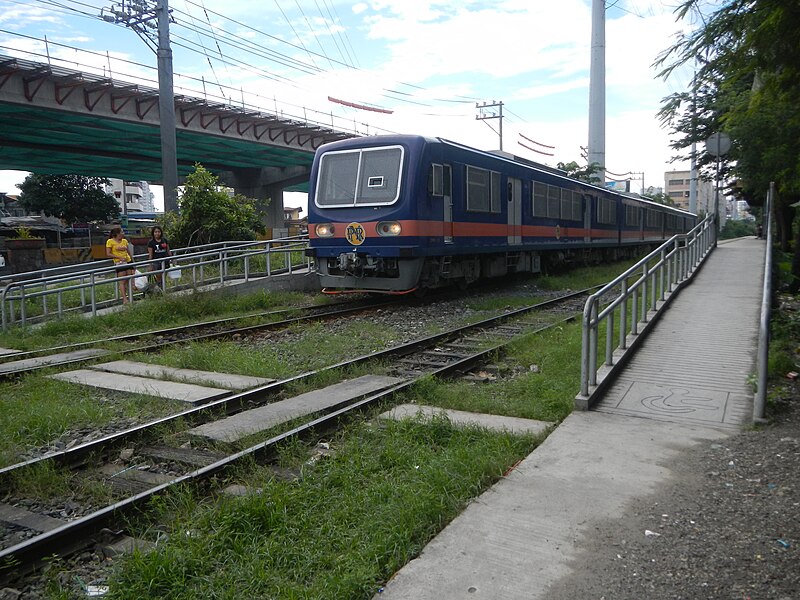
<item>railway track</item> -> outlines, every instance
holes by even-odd
[[[31,571],[46,557],[54,555],[64,556],[93,544],[97,533],[106,528],[120,529],[120,520],[144,511],[150,499],[178,485],[198,482],[222,473],[245,458],[268,459],[275,445],[292,437],[336,426],[341,418],[349,418],[360,410],[380,402],[387,402],[425,376],[445,377],[469,371],[500,352],[506,344],[520,336],[540,332],[578,317],[589,289],[558,298],[371,354],[358,357],[225,398],[63,451],[0,469],[0,485],[6,488],[25,470],[50,465],[62,468],[83,468],[112,483],[115,489],[128,495],[117,502],[65,523],[50,523],[49,528],[0,551],[0,583]],[[300,424],[287,429],[288,424],[297,423],[298,414],[283,420],[283,429],[267,428],[268,438],[242,450],[227,454],[172,447],[151,441],[153,430],[180,422],[196,427],[212,422],[222,416],[241,414],[245,408],[278,406],[291,400],[275,401],[290,385],[308,380],[321,373],[367,363],[371,361],[389,362],[389,375],[379,389],[308,411]],[[138,446],[134,453],[149,462],[168,462],[171,473],[149,473],[137,465],[124,469],[103,461],[118,456],[121,449]],[[125,477],[125,472],[135,472],[136,478]],[[10,508],[0,505],[0,516]]]
[[[0,380],[13,378],[55,367],[68,367],[93,361],[104,360],[113,355],[127,355],[140,352],[157,352],[172,345],[226,338],[265,331],[283,329],[295,324],[339,318],[375,308],[399,304],[401,300],[378,300],[345,302],[319,307],[305,307],[265,312],[143,332],[116,336],[109,338],[17,353],[0,358]],[[103,348],[106,344],[134,343],[143,340],[158,340],[112,351]],[[278,320],[253,325],[235,326],[236,322],[262,318],[277,318]],[[295,314],[299,311],[306,314],[281,319],[283,315]]]

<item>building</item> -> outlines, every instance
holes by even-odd
[[[687,170],[685,171],[668,171],[664,173],[665,183],[665,193],[674,203],[677,207],[685,210],[689,210],[689,201],[691,178],[691,172]],[[713,183],[698,178],[697,183],[697,205],[696,210],[698,214],[706,214],[713,211],[714,201],[715,197]]]
[[[130,212],[141,212],[145,211],[143,202],[144,192],[142,184],[147,182],[137,182],[124,181],[120,179],[110,179],[110,184],[105,186],[105,191],[116,199],[120,207],[121,214],[127,214]],[[149,200],[149,186],[146,187]]]
[[[150,191],[149,183],[145,181],[140,181],[140,186],[142,190],[142,196],[140,202],[142,206],[142,211],[150,213],[155,212],[154,199],[154,194]]]
[[[300,213],[303,211],[302,207],[284,207],[284,227],[287,235],[292,236],[303,235],[307,233],[308,219],[307,217],[300,217]],[[274,231],[272,235],[277,235]]]

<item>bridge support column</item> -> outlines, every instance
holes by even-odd
[[[238,169],[220,174],[220,181],[234,188],[235,192],[260,201],[257,205],[263,212],[265,216],[264,222],[267,227],[280,228],[284,227],[283,196],[283,191],[288,187],[308,181],[309,175],[309,169],[305,167],[292,167],[288,168],[248,168]]]

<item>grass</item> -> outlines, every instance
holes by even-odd
[[[67,432],[85,429],[93,430],[120,420],[139,418],[143,415],[154,417],[172,414],[185,407],[184,403],[165,400],[143,395],[125,394],[85,387],[50,379],[41,375],[33,375],[16,382],[0,384],[0,396],[2,400],[2,410],[0,414],[0,467],[20,462],[20,454],[30,449],[51,445]]]
[[[289,482],[275,480],[268,469],[257,469],[245,476],[247,484],[262,491],[242,498],[223,498],[210,503],[188,491],[160,499],[156,504],[162,522],[172,523],[170,539],[149,554],[136,553],[126,558],[111,584],[110,598],[315,598],[342,599],[371,598],[381,583],[412,557],[476,495],[502,476],[508,467],[530,452],[539,440],[533,437],[491,433],[477,428],[455,429],[443,418],[428,424],[405,422],[377,426],[368,422],[353,425],[332,440],[333,455],[309,465],[301,462],[295,446],[284,455],[285,461],[302,467],[302,478]]]
[[[556,422],[560,421],[571,412],[574,398],[579,389],[581,334],[580,324],[568,323],[542,333],[528,335],[512,343],[502,361],[507,370],[517,372],[517,376],[500,378],[495,383],[479,384],[464,381],[446,382],[427,379],[415,387],[410,400],[416,403],[452,409]]]
[[[295,439],[281,447],[279,465],[299,474],[297,481],[278,481],[269,469],[253,466],[219,485],[235,482],[246,484],[254,493],[243,498],[220,497],[213,502],[189,489],[157,499],[155,522],[170,523],[169,540],[150,553],[129,556],[120,563],[111,581],[111,598],[158,598],[241,597],[325,599],[371,598],[385,580],[420,552],[424,545],[464,508],[467,502],[500,478],[504,472],[536,447],[542,438],[493,433],[477,428],[456,429],[443,417],[427,423],[415,421],[380,424],[371,419],[351,425],[331,440],[332,456],[311,463],[308,448]],[[571,412],[579,368],[580,326],[571,322],[539,335],[529,335],[513,343],[502,363],[519,374],[488,385],[424,380],[402,400],[457,409],[555,421],[559,421]],[[156,534],[143,527],[144,536]]]
[[[397,333],[383,325],[365,322],[347,322],[337,327],[336,332],[331,332],[327,323],[314,323],[296,326],[291,329],[298,335],[279,343],[267,340],[255,349],[251,346],[244,347],[233,341],[218,341],[188,344],[170,348],[157,357],[158,363],[174,367],[225,372],[281,379],[340,362],[346,358],[362,355],[384,348],[387,343],[396,337]],[[132,360],[152,361],[154,357],[143,355],[134,356]]]
[[[262,492],[238,499],[222,497],[210,502],[205,493],[186,489],[155,500],[154,528],[168,527],[169,541],[150,554],[135,554],[124,560],[112,583],[111,598],[273,597],[278,598],[370,598],[379,585],[410,559],[475,497],[542,440],[529,436],[517,437],[474,429],[454,429],[444,418],[431,423],[355,423],[332,441],[334,456],[308,464],[308,449],[295,439],[281,449],[281,465],[302,474],[296,482],[277,481],[269,469],[253,465],[225,483],[237,481]],[[570,323],[543,334],[526,336],[513,344],[502,361],[516,375],[488,384],[424,380],[403,400],[437,406],[558,422],[570,413],[578,384],[580,352],[580,326]],[[384,326],[360,323],[298,325],[283,343],[266,342],[256,350],[225,341],[193,344],[168,350],[157,362],[172,366],[283,378],[381,348],[398,335]],[[495,311],[533,301],[529,298],[476,303],[474,310]],[[324,373],[312,387],[323,386],[367,371],[356,369],[346,373]],[[58,584],[50,592],[55,599],[65,592]],[[141,536],[155,535],[154,531],[139,531]],[[288,393],[302,393],[303,385]]]
[[[37,327],[17,327],[5,332],[0,332],[0,347],[13,348],[24,351],[71,343],[100,340],[112,336],[190,324],[201,321],[225,318],[250,313],[304,306],[312,301],[309,296],[295,292],[265,292],[229,297],[206,293],[178,296],[174,295],[137,301],[125,310],[91,318],[76,315],[61,319],[47,322]]]

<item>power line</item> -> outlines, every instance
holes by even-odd
[[[283,16],[285,20],[291,29],[295,37],[308,55],[315,67],[317,66],[313,59],[312,53],[308,50],[286,14],[278,2],[278,0],[274,0],[277,7]]]
[[[323,54],[328,61],[331,68],[333,68],[333,64],[330,58],[326,52],[320,41],[303,10],[298,1],[299,0],[295,0],[295,4],[303,17],[310,31],[314,37],[321,49]]]
[[[211,70],[213,76],[218,85],[220,84],[219,80],[217,76],[213,65],[207,52],[204,44],[203,43],[199,33],[198,32],[197,36],[200,43],[203,48],[203,53],[205,54],[206,60]],[[220,51],[220,57],[222,54],[221,49]],[[192,19],[196,19],[192,16],[191,17]],[[187,9],[188,11],[188,5],[186,5]],[[219,51],[219,45],[218,48]]]
[[[357,55],[350,41],[346,28],[342,27],[344,34],[343,44],[346,50],[348,45],[352,51],[352,56],[348,50],[348,55],[350,58],[350,64],[360,66],[357,59]],[[340,18],[333,3],[329,5],[328,0],[323,0],[323,2],[329,15],[334,23],[341,22]],[[342,33],[337,30],[337,34],[342,40]],[[331,13],[332,8],[335,18]]]
[[[199,35],[213,39],[224,65],[242,66],[247,71],[274,81],[278,80],[297,86],[291,78],[282,76],[225,53],[221,49],[220,44],[225,44],[234,49],[275,62],[276,64],[308,74],[325,72],[315,64],[310,65],[282,53],[268,49],[225,29],[211,25],[209,13],[292,47],[300,49],[300,47],[256,28],[209,9],[191,0],[184,0],[186,4],[190,4],[204,10],[210,31],[195,17],[189,13],[178,10],[174,11],[187,17],[179,20],[176,25],[198,36],[199,44],[176,34],[176,46],[203,56],[206,61],[217,84],[223,90],[206,47]],[[394,101],[420,106],[431,107],[429,102],[413,100],[411,94],[383,87],[383,96]],[[55,0],[38,0],[52,10],[55,6],[96,20],[97,16],[66,6]],[[472,97],[457,95],[453,98],[430,98],[432,102],[471,104],[478,99]],[[361,70],[354,66],[334,59],[325,54],[324,58],[329,61],[356,70]],[[398,81],[403,86],[422,91],[428,91],[425,87]],[[97,10],[97,6],[76,0],[72,3]],[[309,50],[303,44],[302,49],[307,53],[313,62],[313,56],[324,56]],[[217,31],[224,36],[218,38]],[[298,41],[302,42],[295,31]],[[308,18],[303,14],[309,26]],[[285,16],[276,0],[278,7]]]
[[[337,49],[342,60],[346,61],[344,54],[337,41],[331,28],[328,20],[322,12],[322,10],[317,0],[314,0],[315,4],[320,15]],[[352,61],[348,64],[352,67]]]

